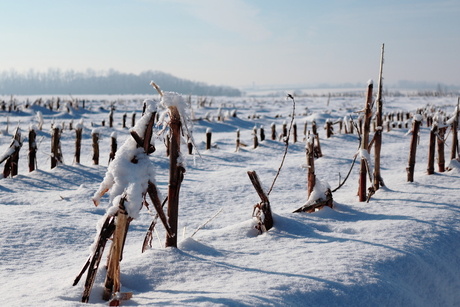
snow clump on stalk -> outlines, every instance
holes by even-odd
[[[192,134],[193,130],[193,124],[191,116],[192,110],[190,103],[184,99],[181,95],[175,92],[162,92],[160,107],[166,109],[160,114],[159,118],[158,125],[162,125],[163,127],[159,134],[162,134],[170,124],[171,116],[171,108],[176,108],[179,113],[181,122],[182,131],[185,138],[183,143],[191,142],[196,149],[194,138]]]
[[[109,202],[112,206],[107,213],[113,215],[118,211],[119,196],[126,192],[126,200],[124,204],[129,217],[136,219],[143,204],[143,197],[147,190],[149,181],[155,184],[155,171],[152,163],[142,147],[138,147],[134,138],[129,137],[119,149],[114,159],[109,165],[105,176],[99,188],[93,196],[93,200],[96,206],[100,203],[101,198],[106,192],[110,190],[110,197]],[[146,109],[144,116],[140,119],[132,129],[142,138],[144,137],[145,128],[150,120],[151,114],[157,110],[154,101],[149,100]]]
[[[143,147],[139,147],[134,138],[129,137],[119,149],[116,154],[115,158],[110,164],[103,180],[93,197],[93,201],[96,206],[100,203],[102,197],[106,192],[110,190],[110,197],[109,202],[112,207],[108,209],[107,214],[113,215],[117,212],[120,197],[124,192],[126,195],[126,200],[124,204],[129,217],[136,219],[142,206],[144,197],[147,191],[149,182],[156,184],[154,167]],[[162,134],[168,128],[171,121],[171,108],[174,107],[178,110],[184,134],[193,141],[191,130],[190,107],[180,94],[172,92],[162,92],[159,105],[154,100],[146,99],[144,103],[146,107],[142,117],[130,131],[137,133],[141,139],[144,139],[144,134],[153,113],[157,111],[158,106],[165,109],[161,114],[158,121],[157,126],[164,126],[158,135]],[[183,163],[184,157],[180,156],[179,163]],[[153,145],[153,133],[150,142]]]

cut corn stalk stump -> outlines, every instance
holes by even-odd
[[[92,133],[92,142],[93,154],[92,158],[94,165],[98,165],[99,163],[99,140],[100,134],[98,131],[94,130]]]
[[[421,120],[421,116],[416,116],[420,114],[418,114],[413,118],[412,135],[410,145],[410,149],[408,163],[408,167],[406,168],[407,174],[407,181],[409,182],[413,182],[414,180],[414,172],[416,160],[416,152],[418,140],[418,136],[420,128]]]
[[[427,174],[429,175],[434,174],[434,169],[435,151],[435,147],[437,128],[437,124],[435,123],[431,125],[429,141],[428,159]]]
[[[453,160],[460,156],[459,154],[458,156],[459,146],[458,137],[459,111],[460,97],[458,97],[457,106],[453,115],[453,120],[451,126],[452,134],[452,138],[451,153],[450,160]]]
[[[19,127],[17,127],[10,145],[6,150],[0,157],[0,164],[6,161],[4,167],[3,175],[5,179],[6,178],[11,175],[11,177],[18,175],[18,168],[19,152],[22,146],[23,142],[21,134]]]
[[[261,200],[261,202],[257,203],[254,207],[252,216],[255,217],[257,221],[257,225],[254,227],[259,231],[259,235],[260,234],[269,230],[273,227],[273,219],[270,204],[268,197],[263,188],[261,184],[258,176],[255,171],[248,171],[247,173],[255,189]]]
[[[37,151],[36,136],[36,132],[32,127],[29,131],[29,139],[28,137],[29,145],[29,172],[30,172],[34,171],[37,167],[37,160],[36,155]]]
[[[314,141],[314,137],[308,133],[306,149],[307,169],[307,178],[308,184],[307,193],[308,199],[307,203],[293,212],[294,213],[300,212],[304,212],[311,213],[321,209],[326,206],[333,208],[333,202],[332,193],[330,189],[325,190],[325,198],[311,199],[314,189],[316,185],[316,179],[314,162],[315,156]]]
[[[440,172],[444,172],[445,170],[445,140],[444,138],[447,127],[438,127],[437,134],[438,138],[437,139],[437,146],[438,166],[438,171]]]
[[[172,232],[168,234],[166,238],[166,247],[170,246],[177,247],[177,238],[178,216],[179,194],[181,184],[185,170],[178,162],[180,151],[181,127],[180,115],[178,109],[174,106],[169,107],[170,121],[170,163],[168,187],[168,224]],[[209,135],[209,143],[211,138]]]
[[[75,146],[75,163],[80,163],[81,146],[82,136],[82,125],[78,125],[75,130],[76,135]]]
[[[119,293],[121,287],[120,278],[120,262],[122,259],[122,254],[127,233],[129,225],[132,219],[128,217],[124,204],[126,200],[126,195],[123,195],[119,203],[119,207],[118,211],[115,215],[115,227],[107,265],[107,271],[104,288],[103,299],[107,301],[111,300],[111,306],[118,306],[119,301],[115,296],[113,299],[113,294]]]
[[[51,142],[51,168],[55,168],[58,164],[59,163],[63,163],[63,157],[61,147],[60,139],[62,131],[63,130],[59,127],[54,127],[53,130]]]
[[[365,106],[364,111],[364,118],[362,118],[362,136],[360,150],[365,152],[365,154],[369,154],[369,141],[370,121],[372,114],[371,108],[372,102],[372,98],[373,84],[371,80],[369,80],[367,92],[367,97]],[[359,201],[362,202],[366,201],[368,198],[366,194],[366,186],[367,174],[369,169],[368,164],[371,161],[367,161],[363,152],[361,152],[360,172],[359,183]],[[371,181],[372,183],[372,178],[369,178]]]

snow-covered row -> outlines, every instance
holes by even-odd
[[[186,137],[182,149],[186,171],[180,194],[178,249],[164,247],[165,233],[159,222],[152,248],[141,254],[142,241],[153,216],[138,207],[136,219],[131,223],[121,264],[122,292],[133,292],[133,298],[121,305],[132,306],[238,306],[242,305],[291,306],[456,306],[460,300],[460,255],[458,243],[460,210],[459,193],[460,167],[458,161],[451,162],[449,172],[426,175],[429,127],[422,123],[413,184],[405,181],[410,139],[406,134],[410,128],[383,130],[381,170],[385,185],[373,195],[369,203],[358,203],[358,160],[346,183],[333,194],[334,209],[326,208],[312,214],[291,212],[307,202],[305,142],[290,143],[286,160],[270,196],[275,225],[269,232],[258,236],[251,216],[254,205],[259,199],[246,174],[246,170],[256,170],[263,184],[269,187],[278,169],[285,147],[284,142],[267,137],[256,150],[252,148],[253,129],[276,125],[278,132],[292,111],[291,101],[281,97],[214,98],[212,105],[198,107],[193,97],[193,135],[202,159],[187,155]],[[88,249],[97,233],[96,225],[114,202],[112,194],[103,196],[97,208],[91,200],[103,181],[117,195],[128,186],[134,196],[145,188],[127,183],[154,180],[164,196],[167,189],[169,164],[161,137],[155,143],[156,151],[148,156],[139,155],[128,128],[122,128],[122,115],[134,112],[140,126],[144,98],[159,100],[157,96],[148,97],[126,96],[115,99],[115,127],[101,126],[102,120],[108,120],[111,97],[94,97],[87,101],[85,109],[53,111],[37,105],[14,113],[0,112],[0,154],[10,146],[14,125],[25,131],[42,118],[43,130],[37,130],[38,170],[28,174],[26,145],[21,150],[18,177],[0,179],[0,254],[1,303],[7,306],[85,306],[80,302],[84,281],[72,288],[73,280],[88,256]],[[318,128],[323,156],[315,160],[316,176],[325,187],[335,188],[345,177],[360,145],[356,134],[340,134],[336,128],[331,138],[325,138],[325,131]],[[364,102],[358,97],[331,97],[327,106],[327,97],[296,97],[296,123],[310,127],[312,119],[322,128],[326,120],[355,119]],[[450,116],[458,100],[450,97],[390,97],[385,99],[384,112],[413,112],[430,104]],[[49,165],[51,121],[64,127],[61,142],[65,163],[52,170]],[[83,122],[82,162],[74,165],[75,131],[66,128],[71,120]],[[93,166],[91,158],[91,132],[95,127],[100,131],[101,164]],[[105,306],[101,298],[105,272],[102,267],[97,277],[90,300],[90,305]],[[115,132],[121,146],[117,152],[117,158],[107,166],[110,148],[110,137]],[[205,132],[212,129],[212,149],[205,150]],[[238,117],[229,116],[217,122],[217,113],[230,115],[234,109]],[[242,147],[236,152],[236,133],[239,128]],[[191,237],[196,230],[220,210],[219,214]],[[142,160],[134,166],[130,162],[134,155]],[[373,154],[359,153],[372,163]],[[11,125],[6,133],[7,120]],[[450,144],[451,133],[445,143]]]

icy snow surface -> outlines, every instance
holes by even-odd
[[[196,145],[202,156],[196,164],[188,163],[180,194],[178,248],[164,248],[165,233],[160,221],[157,225],[161,245],[155,236],[152,248],[141,254],[143,238],[153,217],[143,208],[130,226],[121,267],[122,292],[133,292],[133,299],[121,303],[125,306],[457,306],[460,302],[460,238],[459,162],[450,163],[453,171],[426,176],[429,129],[424,121],[421,128],[414,183],[405,182],[410,140],[403,129],[384,130],[381,159],[382,175],[386,185],[374,194],[369,203],[358,203],[359,159],[345,185],[333,194],[335,209],[326,208],[312,214],[292,212],[307,201],[306,170],[300,166],[306,162],[304,141],[290,145],[286,160],[270,196],[270,201],[274,215],[274,228],[258,237],[251,216],[254,204],[260,201],[247,175],[247,170],[256,170],[264,186],[270,186],[279,166],[284,150],[283,142],[270,140],[270,132],[256,150],[252,148],[253,128],[275,123],[279,134],[283,122],[289,121],[293,103],[283,97],[213,98],[213,103],[197,109],[197,97],[192,97],[195,118],[193,132]],[[30,125],[43,118],[43,130],[37,130],[38,170],[28,174],[27,145],[21,148],[18,177],[0,179],[0,286],[2,306],[87,306],[80,302],[86,274],[77,286],[72,287],[73,280],[83,266],[96,233],[96,225],[110,206],[110,195],[102,197],[100,206],[94,207],[92,199],[107,171],[111,134],[116,131],[119,145],[131,138],[128,128],[122,128],[122,114],[135,112],[139,121],[144,98],[157,99],[157,95],[145,96],[82,96],[86,101],[86,109],[73,110],[69,115],[66,110],[54,111],[38,105],[12,113],[0,112],[0,131],[6,132],[7,115],[10,123],[9,134],[0,134],[0,154],[10,146],[13,129],[19,121],[24,137]],[[340,134],[336,125],[333,137],[326,139],[324,130],[318,128],[323,156],[315,160],[316,177],[335,188],[347,173],[359,145],[357,135]],[[331,97],[327,107],[327,94],[323,97],[296,97],[296,104],[299,141],[303,139],[303,124],[307,119],[309,129],[313,118],[321,128],[327,118],[338,119],[354,116],[354,121],[366,98],[362,97]],[[163,196],[167,194],[169,164],[162,141],[156,141],[156,151],[124,177],[150,174],[150,166],[154,171],[158,188]],[[431,103],[451,115],[456,104],[457,97],[385,97],[384,112],[411,111]],[[52,121],[65,123],[61,142],[65,163],[51,170],[49,160],[51,137],[49,128]],[[68,131],[68,122],[84,120],[81,164],[73,164],[75,131]],[[107,306],[102,297],[106,258],[105,254],[91,294],[89,306]],[[100,131],[100,165],[92,164],[91,131],[94,127]],[[223,115],[237,109],[238,117],[227,118],[222,122],[203,117],[207,114],[216,115],[220,108]],[[115,103],[114,128],[102,127],[100,123],[108,117],[111,103]],[[205,151],[205,132],[212,128],[213,148]],[[223,211],[191,238],[191,234],[223,206]],[[248,145],[235,152],[237,128],[241,134],[241,143]],[[185,160],[193,160],[184,145],[182,152]],[[19,103],[37,98],[18,96]],[[116,155],[124,155],[122,147]],[[0,98],[9,101],[10,95]],[[117,167],[113,160],[109,167]]]

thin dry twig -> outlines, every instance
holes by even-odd
[[[294,97],[290,94],[287,94],[287,98],[288,98],[292,99],[293,103],[293,106],[291,120],[289,127],[289,128],[285,142],[286,145],[282,160],[274,179],[269,190],[267,194],[267,196],[270,194],[279,175],[285,160],[287,153],[289,144],[289,140],[291,129],[293,125],[295,114],[295,101]]]
[[[222,212],[224,208],[222,207],[221,209],[210,218],[204,223],[198,227],[190,237],[193,237],[199,230],[205,226],[211,221],[218,215]]]
[[[350,168],[344,180],[340,183],[338,187],[331,191],[333,193],[335,192],[343,186],[347,180],[349,176],[350,175],[356,161],[358,154],[355,154]],[[352,125],[357,129],[358,126],[357,125],[353,119],[352,116],[351,118],[350,116]],[[358,141],[359,139],[358,146],[359,146],[358,149],[360,148],[361,140],[362,142],[361,136],[358,131]]]
[[[152,80],[150,84],[158,91],[158,92],[160,96],[163,96],[163,93],[158,85],[153,81]]]

